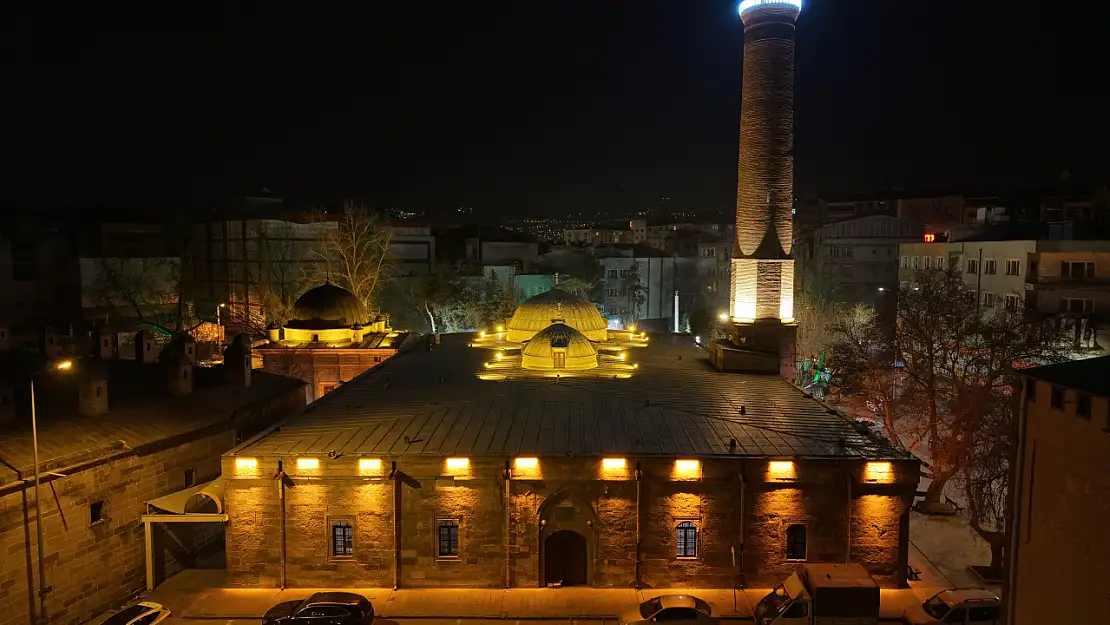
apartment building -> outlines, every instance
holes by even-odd
[[[1044,317],[1058,319],[1062,326],[1071,332],[1076,347],[1082,349],[1105,349],[1110,346],[1110,328],[1107,323],[1110,306],[1110,240],[1017,239],[1009,240],[905,243],[899,246],[899,280],[903,286],[913,282],[915,271],[952,267],[958,268],[966,284],[975,292],[984,315],[1002,308],[1026,308]]]
[[[1110,386],[1105,378],[1110,365],[1110,356],[1069,362],[1024,370],[1024,407],[1019,412],[1016,434],[1018,446],[1010,481],[1015,504],[1011,530],[1009,588],[1005,598],[1012,625],[1030,625],[1044,623],[1110,623],[1110,599],[1104,582],[1110,578],[1110,537],[1105,530],[1104,521],[1110,514],[1110,478],[1105,468],[1110,454]]]

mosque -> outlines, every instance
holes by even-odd
[[[593,304],[556,288],[524,302],[504,324],[471,334],[443,335],[441,342],[404,350],[318,399],[300,414],[238,446],[222,458],[228,583],[242,587],[544,587],[572,585],[616,588],[751,587],[779,582],[803,563],[859,562],[884,586],[904,586],[907,569],[909,509],[917,488],[919,464],[915,458],[821,404],[779,376],[716,372],[705,350],[685,336],[609,330]],[[367,329],[345,296],[334,299],[312,295],[268,349],[347,350],[366,341]],[[372,335],[389,334],[388,326],[370,326]]]
[[[411,338],[408,333],[392,331],[388,316],[380,315],[370,322],[359,300],[349,291],[329,282],[306,291],[295,303],[291,320],[282,327],[268,329],[268,342],[254,349],[262,355],[263,371],[298,378],[306,382],[307,401],[311,402],[396,354]]]

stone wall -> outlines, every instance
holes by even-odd
[[[197,435],[136,450],[120,451],[102,461],[72,471],[41,486],[46,583],[52,590],[46,595],[46,622],[70,624],[85,621],[145,587],[144,529],[139,517],[146,511],[144,502],[185,489],[185,470],[194,469],[197,484],[220,476],[220,455],[234,445],[236,433],[230,424]],[[38,586],[36,526],[33,488],[0,497],[0,625],[25,625],[39,609],[36,593]],[[223,527],[217,524],[180,524],[170,527],[158,524],[155,534],[155,566],[159,581],[194,563],[197,558],[223,546]],[[276,418],[275,410],[287,410],[289,406],[303,405],[303,389],[296,388],[292,404],[286,396],[242,417],[247,420]],[[102,501],[101,520],[93,524],[90,505]]]
[[[695,475],[675,475],[674,460],[648,459],[640,461],[640,563],[636,564],[637,497],[636,464],[614,472],[601,471],[599,458],[550,458],[533,470],[513,470],[506,518],[505,459],[473,459],[465,469],[449,470],[444,458],[400,457],[396,464],[401,473],[399,583],[403,587],[503,587],[507,582],[514,587],[535,587],[545,584],[545,539],[565,529],[580,534],[587,544],[587,583],[599,587],[654,587],[731,587],[746,577],[749,586],[781,581],[802,563],[786,560],[786,528],[796,523],[807,526],[807,562],[844,562],[848,554],[849,513],[852,519],[852,557],[869,567],[883,585],[897,585],[896,566],[905,549],[901,524],[906,497],[912,497],[917,462],[907,462],[905,483],[876,486],[857,484],[849,500],[849,476],[857,476],[859,462],[815,461],[804,463],[789,481],[764,476],[767,461],[705,461]],[[257,467],[246,474],[225,457],[224,475],[231,475],[226,500],[231,520],[227,530],[229,580],[236,586],[276,586],[280,578],[280,487],[275,479],[279,461],[290,476],[286,492],[287,584],[292,587],[347,586],[392,586],[395,572],[393,483],[388,477],[390,460],[384,459],[377,475],[358,475],[358,458],[320,459],[319,469],[298,473],[295,458],[257,458]],[[354,519],[354,555],[346,563],[330,557],[329,519]],[[459,557],[439,558],[436,549],[436,523],[447,518],[459,523]],[[692,558],[677,557],[676,526],[686,520],[698,527],[698,553]],[[748,478],[741,487],[740,468]]]

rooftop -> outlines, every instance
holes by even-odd
[[[109,413],[99,416],[87,417],[79,414],[77,384],[81,372],[35,376],[39,456],[44,470],[51,470],[114,452],[138,447],[230,420],[239,410],[302,385],[300,380],[254,371],[250,387],[223,383],[222,368],[195,368],[195,391],[186,397],[171,397],[166,391],[166,374],[162,366],[155,364],[141,365],[133,361],[107,362]],[[29,411],[29,387],[24,376],[11,378],[17,413],[15,422],[0,428],[0,485],[19,480],[14,469],[28,473],[33,465]]]
[[[1102,357],[1071,361],[1021,370],[1022,375],[1096,395],[1110,398],[1110,381],[1106,375],[1110,368],[1110,355]]]
[[[647,347],[628,351],[635,374],[620,376],[603,367],[553,380],[553,373],[519,370],[496,381],[480,379],[493,351],[468,347],[469,335],[445,335],[440,347],[406,351],[334,390],[274,431],[238,449],[238,455],[287,455],[334,452],[347,454],[451,456],[584,455],[621,454],[668,457],[681,455],[718,456],[877,458],[898,459],[910,457],[810,397],[778,377],[718,373],[710,367],[706,354],[687,337],[668,335],[656,336]]]

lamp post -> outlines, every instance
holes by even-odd
[[[45,597],[49,590],[45,583],[44,544],[43,526],[40,491],[40,465],[38,456],[37,435],[37,423],[34,384],[34,376],[49,370],[64,371],[71,369],[73,365],[73,360],[63,360],[55,363],[44,371],[33,373],[30,378],[31,419],[32,429],[32,447],[34,471],[34,490],[36,523],[39,588],[38,592],[40,609],[39,614],[40,619],[44,618],[45,612]]]
[[[217,339],[218,343],[222,348],[222,342],[223,336],[221,320],[221,309],[225,308],[227,304],[220,302],[216,309],[217,331]]]

